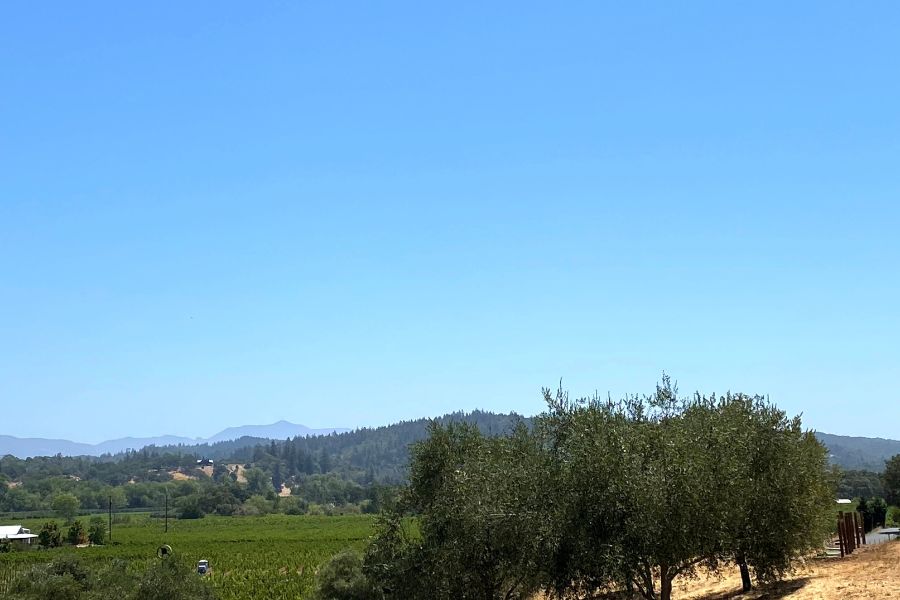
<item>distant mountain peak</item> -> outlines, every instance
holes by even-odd
[[[144,438],[126,437],[109,440],[96,444],[91,444],[55,439],[33,438],[20,438],[0,434],[0,456],[11,455],[21,458],[36,456],[50,456],[58,454],[73,456],[79,455],[98,456],[105,454],[115,454],[129,449],[136,450],[149,446],[170,446],[203,444],[234,440],[245,437],[276,439],[322,435],[349,430],[341,428],[331,428],[313,429],[300,424],[295,424],[283,419],[269,425],[247,425],[227,428],[209,438],[192,438],[168,435]]]

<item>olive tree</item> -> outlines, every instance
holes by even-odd
[[[408,487],[395,514],[382,519],[379,530],[367,554],[366,570],[380,585],[388,598],[485,599],[525,599],[540,587],[545,556],[553,539],[552,526],[544,499],[553,487],[540,475],[546,472],[547,458],[537,437],[521,426],[508,437],[486,437],[469,424],[452,424],[445,427],[432,425],[429,438],[413,447]],[[412,536],[404,528],[401,514],[417,514],[417,532]]]
[[[560,390],[554,398],[544,391],[550,409],[543,419],[553,433],[555,460],[565,486],[568,521],[560,526],[567,533],[557,552],[557,590],[568,581],[586,596],[598,588],[619,587],[640,594],[649,600],[669,600],[675,578],[693,573],[701,565],[715,572],[731,564],[741,567],[745,587],[750,587],[749,569],[764,581],[783,575],[800,554],[822,544],[827,527],[827,508],[834,497],[825,450],[812,434],[801,430],[799,418],[791,419],[760,397],[735,396],[679,398],[676,386],[665,376],[653,395],[630,397],[618,402],[598,398],[572,401]]]
[[[486,437],[471,425],[432,426],[429,438],[413,447],[408,486],[397,509],[381,516],[376,536],[366,552],[363,570],[385,599],[522,599],[541,589],[562,598],[590,598],[605,590],[620,590],[652,600],[670,600],[675,578],[692,574],[702,566],[716,573],[726,567],[740,567],[745,587],[749,587],[751,569],[759,580],[776,579],[789,570],[795,558],[823,542],[833,490],[825,449],[810,432],[803,432],[799,418],[790,419],[763,398],[740,395],[679,397],[676,386],[665,376],[653,394],[614,401],[597,397],[571,401],[564,391],[543,391],[549,408],[529,429],[521,427],[508,436]],[[403,518],[415,514],[415,527]]]
[[[739,565],[744,592],[752,589],[750,570],[761,582],[778,579],[788,572],[797,556],[821,548],[829,532],[833,515],[834,479],[828,466],[827,451],[812,432],[802,430],[800,417],[791,418],[762,397],[728,393],[723,397],[697,398],[690,410],[707,411],[719,425],[707,428],[707,448],[719,458],[714,466],[718,471],[716,477],[727,501],[719,534],[726,548],[722,558]]]

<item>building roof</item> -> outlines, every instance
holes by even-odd
[[[31,530],[25,528],[20,525],[14,525],[10,526],[0,526],[0,539],[31,539],[39,537],[29,531]]]

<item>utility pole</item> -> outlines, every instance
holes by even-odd
[[[165,492],[165,531],[167,534],[168,530],[168,498],[167,489]]]
[[[112,540],[112,507],[111,496],[110,494],[109,499],[108,510],[108,524],[109,533],[108,535],[110,543]]]

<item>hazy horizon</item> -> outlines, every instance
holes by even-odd
[[[540,389],[563,384],[573,395],[649,393],[664,371],[678,381],[682,393],[761,393],[813,429],[846,435],[900,438],[893,418],[900,351],[900,209],[896,168],[900,153],[900,82],[894,75],[900,7],[884,1],[851,7],[838,3],[642,5],[504,3],[315,5],[53,3],[4,7],[0,21],[0,182],[0,398],[6,435],[83,440],[164,435],[209,435],[230,426],[286,420],[316,428],[371,426],[471,409],[534,414],[544,409]]]

